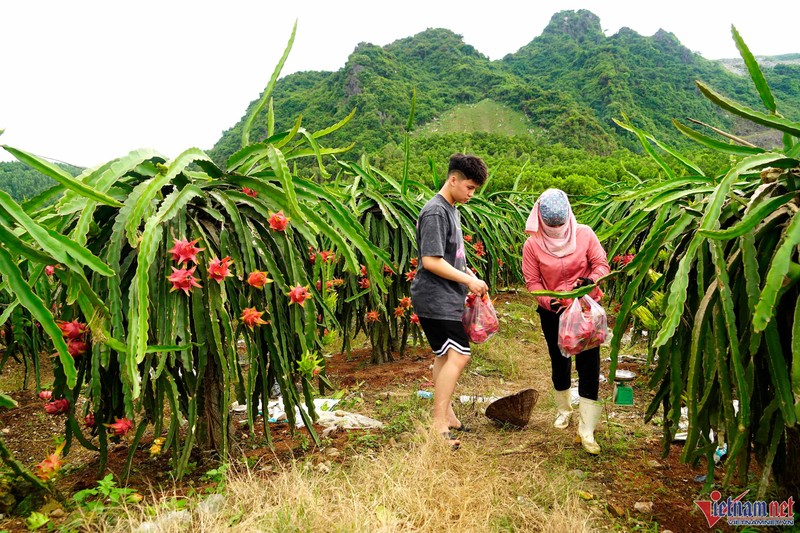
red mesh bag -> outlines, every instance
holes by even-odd
[[[600,304],[587,295],[581,298],[577,298],[569,305],[560,318],[558,340],[558,344],[562,353],[566,357],[579,354],[584,351],[601,345],[606,339],[608,332],[606,313]]]
[[[469,293],[466,299],[465,307],[462,317],[462,323],[471,342],[476,343],[483,343],[499,330],[499,323],[496,312],[490,299],[487,295],[480,297],[473,293]]]

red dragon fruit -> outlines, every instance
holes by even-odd
[[[45,411],[49,414],[54,415],[61,414],[65,413],[69,411],[70,401],[64,398],[62,398],[46,403],[44,406]]]
[[[573,301],[561,317],[559,325],[559,333],[558,342],[563,354],[567,356],[576,355],[582,352],[598,346],[604,342],[607,336],[607,318],[605,312],[601,306],[588,296]]]
[[[185,263],[192,262],[196,262],[196,256],[198,252],[205,250],[194,245],[200,240],[196,239],[192,241],[187,241],[189,240],[184,238],[182,239],[174,239],[174,246],[167,252],[172,253],[173,260],[177,261],[178,265]]]
[[[473,293],[469,293],[466,299],[465,308],[462,317],[462,323],[471,342],[478,343],[482,343],[486,341],[499,330],[499,322],[494,308],[490,298],[486,295],[479,297]]]

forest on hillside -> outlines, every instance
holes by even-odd
[[[695,83],[699,81],[727,96],[756,109],[760,106],[758,93],[747,78],[686,49],[673,34],[662,30],[649,38],[625,28],[611,37],[604,36],[598,16],[586,10],[557,12],[543,33],[516,52],[494,62],[463,41],[462,37],[446,29],[431,29],[382,47],[365,43],[359,44],[343,67],[335,72],[297,72],[278,80],[273,91],[276,131],[290,129],[296,117],[303,115],[302,127],[314,130],[343,119],[355,109],[355,118],[331,137],[333,143],[353,142],[355,147],[349,157],[378,153],[385,145],[401,143],[412,104],[415,99],[414,128],[423,127],[454,108],[490,99],[526,116],[548,144],[558,143],[604,157],[621,148],[641,152],[636,138],[613,122],[626,116],[664,142],[684,147],[692,144],[672,126],[673,118],[684,122],[691,119],[747,137],[760,131],[736,131],[741,124],[703,97]],[[800,116],[800,65],[780,62],[764,69],[764,74],[786,116]],[[239,147],[243,118],[225,132],[210,153],[220,164]],[[254,122],[253,135],[263,137],[267,127],[264,115]],[[247,116],[258,103],[255,99],[241,117]],[[777,145],[780,137],[770,140]]]
[[[15,201],[20,202],[27,200],[35,196],[42,191],[55,184],[55,181],[32,168],[20,162],[0,162],[0,190],[7,191]]]

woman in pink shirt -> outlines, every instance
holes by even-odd
[[[569,291],[581,286],[594,284],[597,279],[610,271],[605,252],[593,230],[588,226],[577,223],[566,194],[558,189],[548,189],[539,196],[526,223],[526,232],[529,236],[523,247],[522,268],[528,290]],[[567,303],[548,297],[538,297],[538,313],[550,356],[555,400],[558,412],[554,426],[562,430],[568,427],[572,412],[570,397],[572,358],[563,356],[558,345],[559,318]],[[578,372],[579,412],[578,435],[585,450],[597,455],[601,450],[594,438],[594,431],[603,408],[598,402],[600,362],[599,346],[575,355],[576,368]],[[597,286],[589,295],[599,302],[602,291]]]

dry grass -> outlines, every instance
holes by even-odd
[[[144,521],[161,524],[159,531],[276,531],[340,532],[456,531],[568,531],[573,532],[590,531],[590,520],[569,477],[546,469],[532,460],[509,462],[506,449],[489,455],[479,447],[465,447],[454,453],[432,432],[420,428],[407,443],[383,450],[371,457],[363,456],[325,473],[310,462],[292,462],[277,473],[267,475],[251,471],[233,473],[228,480],[224,506],[213,514],[194,511],[188,521],[167,522],[168,509],[160,510],[155,517],[130,508],[126,517],[113,526],[104,521],[96,522],[90,528],[96,531],[133,531]]]

